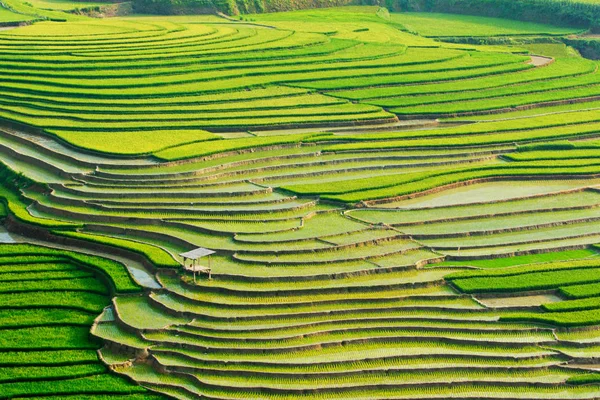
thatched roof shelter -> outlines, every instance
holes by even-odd
[[[194,282],[196,282],[196,272],[206,273],[211,280],[211,260],[210,256],[215,253],[215,251],[201,247],[184,253],[179,254],[183,259],[183,265],[185,270],[193,272],[194,278]],[[208,266],[199,265],[198,260],[204,257],[208,257]],[[192,262],[188,265],[186,265],[188,260]]]

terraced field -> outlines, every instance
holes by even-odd
[[[101,262],[109,264],[108,260],[97,259],[82,254],[51,249],[46,247],[16,244],[1,244],[0,249],[1,266],[0,281],[0,356],[2,367],[0,390],[2,398],[50,398],[79,399],[85,395],[87,399],[98,399],[121,398],[130,400],[162,398],[122,378],[108,373],[107,367],[99,361],[96,352],[102,342],[89,337],[88,332],[93,322],[109,303],[109,294],[114,294],[114,287],[107,285],[95,275],[98,271],[94,264]],[[125,269],[124,265],[113,265],[119,269]]]
[[[0,116],[0,194],[5,229],[0,239],[31,244],[0,245],[0,258],[7,258],[3,281],[7,281],[6,321],[65,330],[85,355],[85,382],[66,393],[72,360],[48,367],[62,374],[51,391],[5,392],[0,381],[0,397],[88,396],[155,398],[148,390],[179,399],[321,399],[591,399],[600,397],[600,248],[600,149],[596,90],[598,64],[560,43],[484,46],[443,42],[415,34],[426,15],[389,14],[383,8],[349,8],[247,16],[240,22],[214,17],[133,17],[110,20],[43,22],[0,33]],[[495,30],[483,20],[471,17],[446,24],[452,36],[465,29],[479,29],[483,36],[561,37],[581,30],[513,22]],[[184,271],[179,254],[199,247],[213,249],[211,279]],[[48,352],[35,333],[23,346],[0,349],[1,358],[22,350],[32,357]],[[36,294],[36,303],[24,307],[19,285]],[[100,359],[119,375],[108,375],[93,353],[101,342]],[[97,379],[111,389],[85,386]],[[57,307],[66,315],[48,322]],[[39,370],[44,383],[50,372]]]

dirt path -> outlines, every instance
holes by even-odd
[[[543,66],[553,62],[553,58],[543,56],[533,55],[531,56],[531,60],[529,63],[537,67]]]

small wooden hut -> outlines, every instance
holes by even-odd
[[[196,273],[206,273],[211,280],[211,255],[215,253],[215,251],[201,247],[191,251],[179,254],[183,259],[183,265],[185,270],[193,273],[194,278],[194,282],[196,282]],[[207,257],[207,266],[200,265],[198,260],[204,257]],[[190,260],[190,264],[186,265],[188,260]]]

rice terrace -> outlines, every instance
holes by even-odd
[[[0,399],[91,400],[382,399],[600,399],[600,0],[0,0]]]

